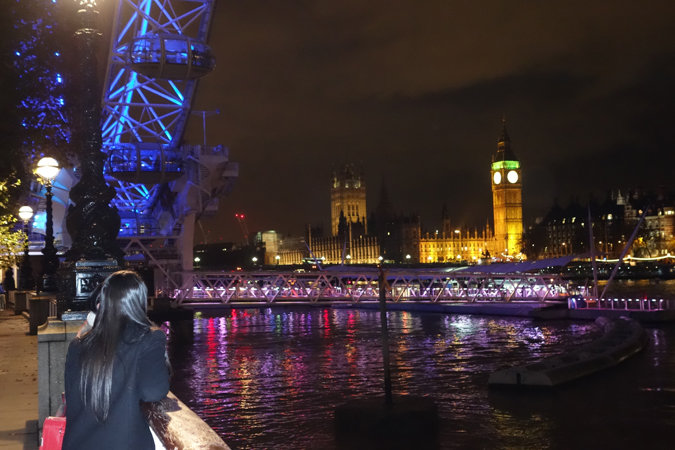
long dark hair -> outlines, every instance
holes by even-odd
[[[138,329],[138,338],[155,327],[147,316],[147,288],[141,278],[133,271],[124,270],[113,273],[102,282],[99,297],[99,304],[93,329],[81,338],[81,356],[80,393],[84,402],[93,412],[98,420],[105,420],[109,414],[114,360],[119,343],[126,328],[131,325]]]

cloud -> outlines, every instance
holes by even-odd
[[[222,109],[207,125],[209,141],[230,146],[233,160],[241,162],[241,179],[231,197],[220,202],[222,209],[242,206],[254,210],[260,227],[299,230],[305,222],[328,222],[328,176],[330,165],[347,159],[363,164],[370,186],[377,186],[385,172],[395,209],[420,212],[424,221],[435,221],[445,200],[456,217],[481,226],[491,215],[490,185],[486,175],[500,129],[501,114],[505,112],[516,151],[524,166],[526,217],[540,215],[556,195],[567,199],[567,192],[625,185],[666,175],[663,165],[649,171],[653,161],[670,161],[673,97],[672,79],[675,50],[674,9],[671,1],[596,0],[542,1],[355,1],[306,1],[237,0],[219,3],[210,41],[219,59],[216,71],[200,83],[195,109]],[[191,122],[187,140],[201,140],[201,123]],[[367,198],[373,208],[377,188]]]

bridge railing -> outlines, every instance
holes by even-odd
[[[181,272],[182,285],[166,293],[178,303],[289,302],[350,302],[373,301],[379,298],[378,271],[367,271],[319,272],[305,273],[283,272]],[[531,274],[485,274],[458,272],[425,271],[397,271],[386,274],[387,297],[394,302],[406,301],[453,302],[491,302],[565,300],[570,294],[569,283],[558,276]]]
[[[675,301],[670,299],[624,298],[607,298],[577,297],[572,297],[568,298],[568,307],[571,309],[593,309],[616,310],[632,310],[649,311],[668,310],[675,309]]]

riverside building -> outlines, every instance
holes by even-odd
[[[501,260],[521,260],[526,256],[520,251],[523,241],[521,165],[512,148],[512,144],[504,123],[502,133],[498,140],[497,150],[490,167],[490,177],[492,188],[494,228],[487,222],[484,228],[480,230],[476,227],[471,232],[468,228],[452,227],[446,206],[443,207],[442,229],[435,233],[422,233],[420,218],[415,214],[396,214],[390,203],[384,183],[381,188],[378,203],[366,220],[366,182],[362,172],[357,172],[350,163],[332,171],[331,184],[331,236],[325,236],[322,227],[308,227],[304,242],[292,248],[285,246],[275,247],[278,254],[269,256],[266,260],[292,261],[296,265],[307,259],[328,264],[376,264],[381,262],[402,263],[474,263],[485,262],[494,258]]]

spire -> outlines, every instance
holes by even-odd
[[[506,117],[504,114],[503,119],[503,126],[502,133],[498,140],[498,151],[497,155],[493,161],[518,161],[512,149],[511,140],[506,128]]]
[[[502,119],[503,121],[503,126],[502,133],[500,137],[498,142],[502,143],[506,143],[506,142],[510,143],[511,141],[506,128],[506,115],[504,114]]]
[[[383,175],[379,196],[378,202],[376,208],[376,213],[379,219],[389,220],[394,218],[395,214],[395,211],[391,204],[388,196],[388,192],[385,184],[385,180]]]
[[[447,219],[449,219],[448,212],[447,204],[444,201],[442,211],[442,219],[443,221]]]

